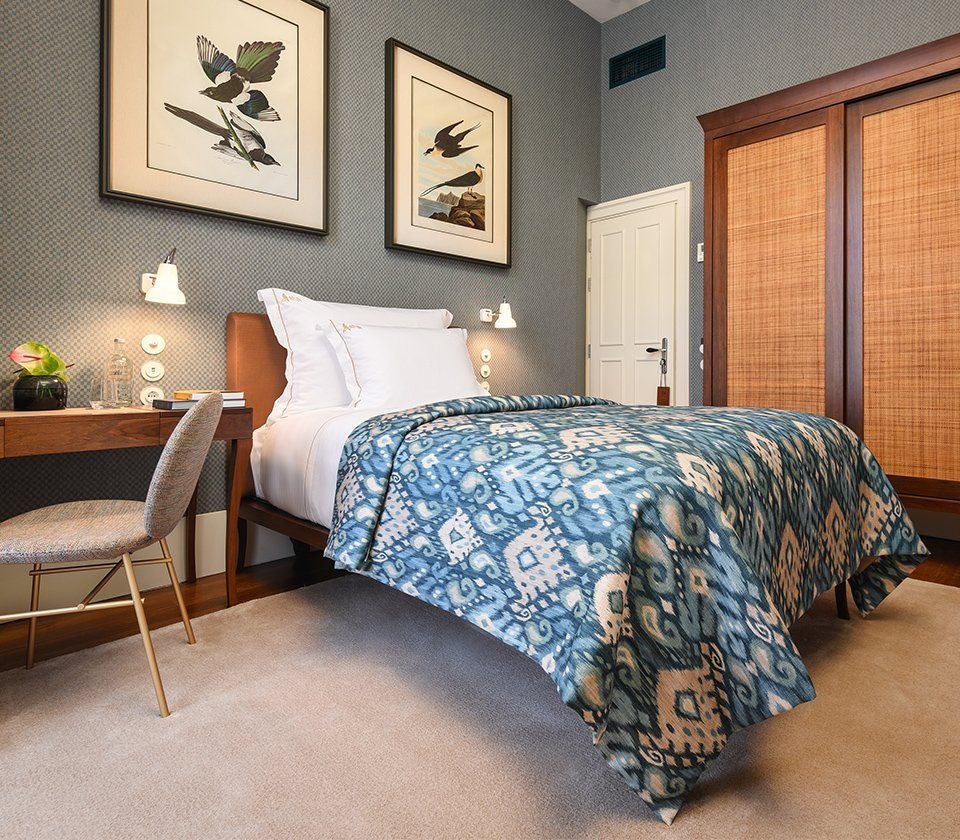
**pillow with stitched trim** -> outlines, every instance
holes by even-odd
[[[319,326],[332,318],[344,321],[355,321],[379,325],[445,329],[452,321],[452,313],[443,309],[426,310],[376,307],[319,301],[282,289],[270,288],[257,291],[257,297],[264,305],[277,340],[287,351],[285,372],[287,385],[275,404],[267,422],[272,422],[282,417],[316,409],[349,405],[352,399],[333,348]]]
[[[477,381],[466,343],[467,333],[464,329],[436,329],[386,326],[350,323],[330,319],[321,329],[335,348],[354,407],[399,410],[446,400],[487,395]]]

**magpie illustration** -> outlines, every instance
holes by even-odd
[[[473,170],[467,172],[455,178],[436,185],[426,190],[419,197],[424,197],[429,193],[443,187],[467,187],[466,192],[473,193],[472,187],[481,183],[484,177],[484,167],[478,163]]]
[[[284,44],[280,42],[249,42],[238,46],[235,61],[221,52],[206,36],[198,35],[197,39],[198,57],[204,72],[213,84],[199,93],[219,102],[231,103],[247,117],[262,121],[277,121],[281,116],[270,106],[266,96],[260,90],[252,89],[250,85],[268,82],[274,77]]]
[[[268,166],[281,164],[266,151],[266,142],[260,133],[252,126],[232,111],[228,120],[223,108],[217,107],[225,125],[220,125],[194,112],[165,103],[165,110],[203,130],[222,138],[211,149],[230,157],[247,161],[253,169],[258,169],[257,164]]]
[[[460,145],[469,133],[479,128],[479,124],[456,134],[451,134],[452,130],[463,123],[463,119],[440,130],[435,136],[434,145],[426,150],[423,154],[436,156],[441,155],[446,158],[453,158],[479,147],[475,145],[465,148]]]

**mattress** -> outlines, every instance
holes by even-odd
[[[360,409],[338,407],[314,410],[282,418],[254,431],[251,464],[257,496],[284,511],[328,528],[331,526],[340,457],[346,439],[358,425],[382,413],[385,409]]]

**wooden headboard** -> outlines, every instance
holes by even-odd
[[[266,314],[234,312],[227,315],[226,336],[226,389],[244,391],[247,405],[252,407],[254,429],[264,425],[276,400],[282,392],[286,384],[285,374],[286,352],[277,341]]]

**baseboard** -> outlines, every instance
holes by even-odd
[[[202,514],[197,517],[197,576],[202,577],[224,571],[225,534],[226,512],[221,510]],[[253,565],[291,556],[293,552],[289,538],[251,524],[248,531],[247,565]],[[182,580],[184,572],[184,561],[186,550],[184,521],[180,522],[168,541],[172,553],[177,560],[176,564]]]
[[[224,572],[225,533],[226,511],[214,511],[197,516],[197,575],[200,577]],[[46,607],[75,605],[99,580],[100,575],[95,572],[66,575],[50,575],[44,577],[41,590],[41,606]],[[28,608],[30,595],[30,580],[27,565],[0,566],[0,613],[18,612]],[[289,538],[251,524],[249,531],[247,565],[253,565],[291,556],[293,552]],[[186,523],[182,520],[167,539],[179,576],[182,581],[185,573]],[[163,566],[148,566],[137,569],[138,583],[143,591],[169,584],[169,579]],[[121,571],[105,588],[96,600],[113,598],[128,593],[126,581]],[[159,548],[154,546],[134,554],[135,558],[159,556]]]

